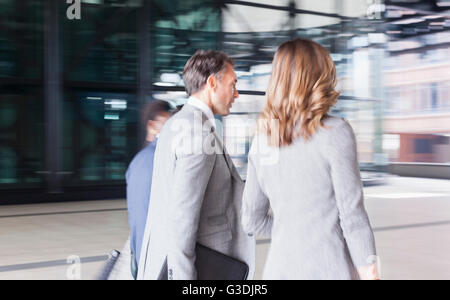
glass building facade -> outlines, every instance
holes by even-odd
[[[68,19],[67,12],[71,5],[61,0],[0,0],[0,202],[5,204],[26,201],[71,200],[123,197],[125,169],[143,144],[143,132],[139,125],[139,112],[143,105],[155,99],[167,100],[174,106],[186,102],[181,73],[187,60],[197,49],[220,49],[235,58],[240,97],[236,102],[230,116],[220,119],[226,145],[241,173],[245,174],[247,153],[252,139],[254,124],[265,103],[264,93],[271,71],[271,62],[278,45],[286,40],[297,37],[313,39],[329,49],[338,69],[341,98],[332,113],[347,118],[353,126],[357,136],[360,162],[363,170],[384,171],[388,165],[399,163],[419,163],[446,164],[450,163],[450,66],[448,62],[450,21],[447,13],[448,1],[428,1],[294,0],[229,1],[225,0],[81,0],[80,19]]]

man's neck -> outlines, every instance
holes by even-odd
[[[210,108],[213,113],[214,116],[216,113],[213,107],[212,102],[209,96],[205,93],[196,93],[198,94],[194,94],[191,96],[199,100],[205,104]]]

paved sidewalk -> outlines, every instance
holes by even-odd
[[[79,257],[81,261],[80,279],[92,279],[96,277],[109,251],[113,249],[121,250],[128,236],[126,204],[124,200],[101,201],[15,206],[0,206],[0,279],[69,279],[77,275],[72,266],[67,260]],[[385,185],[365,188],[366,205],[375,234],[383,279],[450,279],[450,181],[414,178],[394,178]],[[257,259],[256,280],[261,278],[267,253],[270,247],[270,241],[260,239],[257,246]]]

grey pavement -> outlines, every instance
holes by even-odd
[[[113,249],[121,250],[128,236],[126,204],[124,200],[101,201],[43,204],[0,207],[0,280],[17,279],[66,279],[77,278],[72,263],[79,258],[81,265],[79,274],[81,279],[94,279],[100,270],[109,252]],[[429,179],[392,177],[387,180],[385,185],[364,188],[366,206],[375,234],[377,249],[381,264],[381,279],[450,279],[450,181]],[[267,253],[270,248],[270,240],[258,240],[256,279],[261,278]]]

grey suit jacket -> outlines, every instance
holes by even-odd
[[[351,126],[341,118],[329,117],[324,122],[325,128],[320,128],[308,143],[300,138],[288,147],[277,148],[268,146],[266,135],[258,135],[253,142],[249,157],[248,173],[243,202],[243,224],[246,232],[254,233],[273,238],[263,275],[263,279],[358,279],[356,267],[374,263],[376,252],[373,234],[363,202],[363,193],[358,164],[355,137]]]
[[[167,257],[169,279],[180,280],[196,280],[197,276],[194,264],[196,259],[195,248],[197,242],[205,246],[245,262],[249,265],[250,270],[249,279],[253,276],[254,270],[255,240],[243,231],[240,216],[240,210],[242,205],[243,183],[229,156],[225,153],[221,139],[214,131],[205,114],[193,106],[188,104],[166,123],[160,134],[155,154],[152,190],[138,271],[138,279],[157,279]]]

